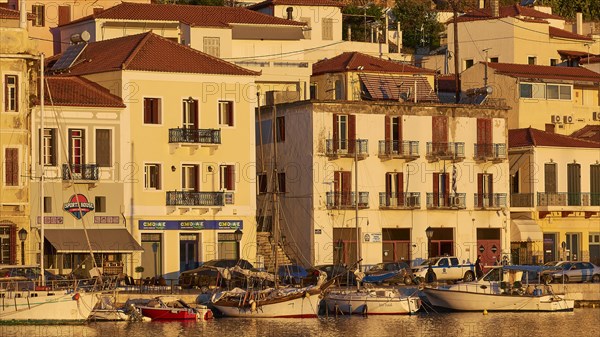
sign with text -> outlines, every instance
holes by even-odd
[[[368,242],[375,243],[381,242],[382,233],[365,233],[364,236],[364,242]]]
[[[243,221],[239,220],[201,220],[181,221],[139,220],[139,230],[202,230],[206,229],[211,230],[228,230],[243,229]]]

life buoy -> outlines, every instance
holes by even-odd
[[[75,293],[72,298],[73,300],[78,301],[80,299],[80,295],[79,293]]]
[[[204,314],[204,320],[209,320],[213,318],[213,314],[211,310],[207,310]]]

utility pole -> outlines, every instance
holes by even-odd
[[[484,87],[487,88],[488,80],[488,51],[492,48],[487,48],[481,51],[485,52],[485,56],[484,65],[485,65],[484,70]]]
[[[455,70],[454,68],[455,78],[455,102],[459,104],[461,90],[459,65],[460,65],[458,38],[458,20],[457,22],[458,14],[458,8],[461,0],[449,0],[448,2],[452,9],[453,13],[454,47],[454,64]]]

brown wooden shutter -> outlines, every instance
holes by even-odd
[[[385,132],[385,154],[390,154],[391,152],[392,147],[391,140],[391,134],[390,129],[391,121],[390,116],[385,115],[385,120],[384,124]]]
[[[15,111],[19,111],[19,81],[18,77],[15,77]]]
[[[149,98],[144,98],[144,123],[147,124],[151,122],[152,110],[152,100]]]
[[[39,129],[38,130],[38,162],[43,165],[42,148],[43,133],[41,128]]]
[[[341,171],[335,171],[334,174],[334,192],[337,193],[341,192]]]
[[[58,22],[59,26],[62,25],[69,23],[71,20],[71,15],[70,6],[68,5],[60,5],[58,8],[59,13],[58,14]]]
[[[399,146],[401,146],[401,143],[403,139],[403,132],[402,123],[403,125],[402,117],[400,116],[398,116],[397,119],[398,120],[397,129]]]
[[[390,198],[393,197],[391,191],[391,183],[392,185],[391,173],[386,173],[385,176],[385,180],[386,204],[388,207],[390,204]]]
[[[354,153],[356,148],[356,116],[354,115],[349,115],[348,118],[348,152],[350,153]]]
[[[14,148],[6,148],[5,151],[5,180],[7,186],[18,186],[18,149]]]
[[[493,201],[493,176],[494,175],[490,174],[488,176],[488,186],[489,188],[488,193],[490,201],[491,204]]]
[[[339,123],[338,114],[333,114],[333,133],[332,131],[333,137],[333,150],[335,153],[338,149],[339,137],[339,133],[338,131],[339,127]]]
[[[482,173],[478,173],[477,176],[477,192],[478,196],[477,205],[479,208],[483,207],[483,175]]]
[[[342,171],[342,187],[343,201],[343,205],[352,205],[352,198],[351,194],[352,190],[352,176],[351,172],[346,171]]]
[[[227,168],[227,189],[230,190],[234,190],[234,176],[235,174],[233,165],[228,165]]]
[[[449,194],[450,188],[449,174],[447,173],[443,173],[444,179],[444,197],[445,203],[446,205],[450,205],[450,198]]]
[[[159,100],[155,98],[152,98],[152,123],[155,124],[159,124]]]
[[[57,129],[52,129],[50,130],[51,142],[51,165],[53,166],[57,165]]]
[[[234,126],[234,117],[233,102],[228,102],[227,106],[227,110],[229,122],[228,125],[230,126]]]
[[[200,174],[199,167],[200,166],[196,165],[194,167],[194,191],[197,192],[201,189],[198,188],[200,187],[199,182],[199,176]]]
[[[439,206],[439,179],[440,173],[433,173],[433,206]]]
[[[4,95],[5,107],[5,111],[9,111],[9,106],[10,104],[9,99],[8,80],[9,76],[7,75],[5,75],[4,80]]]
[[[405,197],[403,189],[403,173],[397,173],[396,176],[396,182],[395,180],[398,200],[398,205],[400,206],[404,205],[405,201]]]

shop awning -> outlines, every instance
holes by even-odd
[[[130,253],[136,251],[142,251],[143,249],[136,241],[126,229],[87,229],[88,235],[91,246],[94,253]],[[44,236],[56,250],[59,253],[86,253],[90,251],[86,240],[85,233],[83,229],[45,229]]]
[[[518,219],[514,220],[511,220],[511,242],[532,242],[536,241],[543,242],[543,233],[540,226],[533,220],[529,219]]]

